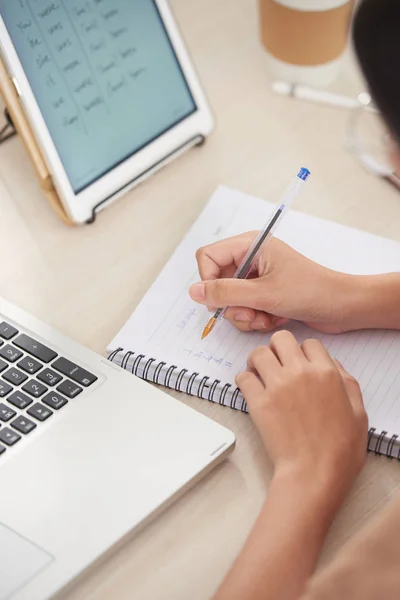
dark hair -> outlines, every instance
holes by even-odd
[[[400,140],[400,0],[362,0],[356,13],[353,26],[353,35],[355,48],[364,75],[368,84],[370,93],[391,131],[398,140]]]

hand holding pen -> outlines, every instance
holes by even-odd
[[[259,256],[275,230],[301,190],[310,173],[307,169],[301,169],[283,196],[281,202],[266,225],[260,232],[248,250],[244,258],[241,262],[233,277],[236,279],[246,279],[256,263]],[[207,325],[203,333],[203,338],[209,334],[219,319],[225,314],[226,308],[219,308]],[[204,292],[204,284],[198,284],[191,287],[191,295],[194,300],[201,301],[205,299],[200,297]],[[199,264],[200,271],[202,275],[206,275],[206,271],[203,266]]]

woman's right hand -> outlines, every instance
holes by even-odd
[[[356,322],[357,303],[362,302],[362,295],[358,285],[357,277],[337,272],[321,266],[300,254],[276,238],[271,239],[258,259],[255,270],[251,278],[245,280],[233,279],[234,273],[257,235],[257,231],[244,234],[226,239],[198,250],[197,261],[202,281],[190,287],[190,295],[192,299],[211,308],[229,307],[224,316],[239,329],[243,331],[268,331],[286,324],[289,319],[301,321],[319,331],[327,333],[336,333],[357,328],[361,325]]]

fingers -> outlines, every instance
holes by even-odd
[[[257,234],[257,232],[249,232],[249,233],[229,238],[201,248],[197,251],[196,255],[200,276],[202,280],[210,280],[218,278],[223,274],[226,277],[232,277],[237,267],[238,267]]]
[[[272,378],[277,369],[281,369],[281,366],[277,357],[267,346],[258,346],[250,355],[248,359],[248,368],[258,374],[262,382],[266,387],[268,378]]]
[[[251,331],[251,325],[261,313],[258,311],[245,307],[236,306],[227,309],[225,313],[225,319],[233,324],[242,331]]]
[[[318,340],[310,338],[304,341],[301,345],[302,350],[307,359],[311,362],[320,363],[332,363],[333,359],[331,357],[329,353],[322,343]]]
[[[336,359],[332,358],[327,350],[322,343],[314,339],[308,339],[303,342],[301,346],[305,356],[311,362],[317,365],[334,365],[339,372],[345,385],[348,396],[353,408],[357,413],[364,412],[364,408],[362,394],[358,383],[356,379],[344,369],[343,365]]]
[[[225,318],[238,329],[245,332],[256,331],[266,333],[287,324],[288,319],[273,315],[270,314],[263,311],[259,311],[245,307],[230,307],[225,314]]]
[[[229,306],[245,306],[256,309],[262,309],[265,300],[263,297],[263,286],[259,284],[259,280],[250,280],[234,279],[219,279],[197,283],[190,287],[189,292],[192,299],[201,304],[221,308]]]
[[[341,363],[336,359],[334,359],[334,363],[342,377],[344,383],[351,403],[355,412],[365,412],[363,400],[362,395],[359,384],[355,378],[345,370]]]
[[[240,373],[236,376],[236,384],[243,394],[247,402],[251,403],[254,399],[258,398],[262,395],[264,391],[264,387],[262,383],[259,379],[255,374],[248,371]]]
[[[270,347],[277,358],[282,365],[290,365],[295,361],[304,361],[305,357],[303,352],[297,341],[292,333],[288,331],[280,331],[273,335],[270,342]]]

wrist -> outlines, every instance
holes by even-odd
[[[309,323],[320,322],[331,328],[334,333],[338,333],[352,330],[366,328],[362,323],[364,315],[367,311],[365,306],[366,298],[366,294],[363,288],[367,285],[364,277],[343,273],[322,267],[314,275],[315,278],[314,285],[310,285],[310,289],[318,291],[318,299],[317,304],[320,308],[314,312],[317,313],[309,319]],[[313,305],[313,299],[310,299],[310,304]]]
[[[343,294],[346,299],[344,304],[343,319],[343,325],[346,330],[355,329],[400,329],[400,274],[396,273],[389,274],[362,276],[344,275],[342,282]]]
[[[321,476],[314,470],[298,464],[293,464],[276,468],[270,487],[278,494],[291,499],[296,511],[303,513],[303,518],[310,518],[323,535],[325,535],[342,504],[345,499],[348,490],[343,491],[342,486],[333,473],[326,471]]]

